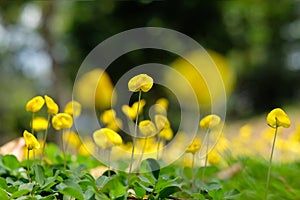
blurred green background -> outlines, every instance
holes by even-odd
[[[298,103],[300,94],[300,1],[294,0],[280,0],[275,2],[271,0],[219,1],[181,1],[177,0],[169,1],[153,1],[149,0],[129,1],[113,1],[109,0],[95,1],[77,1],[67,0],[57,1],[53,0],[49,1],[0,0],[0,128],[0,145],[22,134],[23,130],[28,128],[31,115],[25,111],[25,103],[34,96],[47,94],[63,105],[72,98],[72,87],[78,69],[84,59],[93,48],[104,40],[120,32],[133,28],[151,26],[169,28],[184,33],[199,42],[204,48],[214,50],[227,58],[236,77],[236,83],[231,94],[228,98],[228,119],[239,119],[244,118],[268,111],[272,108],[285,105],[294,105]],[[121,65],[134,66],[149,62],[155,62],[167,64],[173,61],[173,57],[158,51],[148,51],[144,50],[126,55],[114,62],[108,71],[114,83],[125,72]]]

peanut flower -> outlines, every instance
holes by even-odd
[[[155,118],[155,123],[158,130],[161,130],[165,128],[169,128],[170,127],[170,123],[166,116],[159,114],[157,115],[155,115],[154,120]]]
[[[128,117],[133,120],[136,118],[137,112],[138,102],[134,102],[131,107],[127,105],[123,105],[122,108],[122,112]],[[143,109],[144,105],[145,107],[146,101],[143,99],[141,100],[140,101],[139,111],[138,114],[142,113]]]
[[[26,130],[23,132],[23,136],[26,144],[27,149],[30,150],[38,149],[40,148],[40,144],[33,134],[32,134]]]
[[[159,136],[165,140],[167,141],[171,140],[173,136],[173,132],[171,128],[166,128],[162,129],[159,133]]]
[[[115,110],[111,109],[107,110],[105,110],[100,117],[100,119],[103,123],[108,124],[114,121],[116,117],[116,113]]]
[[[46,95],[44,95],[45,102],[47,107],[48,114],[57,114],[59,110],[59,107],[58,106],[52,98]]]
[[[27,102],[26,107],[26,111],[36,113],[34,112],[38,112],[43,106],[45,102],[46,101],[42,98],[44,97],[38,96],[37,96],[33,98]]]
[[[201,142],[199,138],[195,138],[186,150],[185,152],[187,153],[191,153],[194,154],[198,151],[200,150],[201,146]]]
[[[155,102],[154,109],[156,113],[158,113],[162,114],[166,113],[166,112],[168,108],[169,103],[167,99],[165,98],[160,98]]]
[[[136,76],[135,76],[129,80],[128,85],[129,91],[134,92],[140,91],[147,92],[152,88],[153,84],[153,79],[149,76],[146,74],[140,74]]]
[[[48,126],[48,120],[46,118],[42,117],[35,117],[32,122],[32,126],[33,130],[37,131],[46,130]]]
[[[73,120],[70,114],[66,113],[59,113],[53,117],[52,120],[52,125],[54,129],[59,130],[67,128],[71,128],[73,124]]]
[[[75,101],[72,101],[68,102],[64,109],[64,113],[68,113],[70,115],[75,118],[79,116],[81,113],[81,104],[79,102]]]
[[[144,137],[149,137],[154,135],[156,134],[156,130],[155,126],[153,122],[149,120],[144,120],[140,122],[139,125],[139,129],[142,135],[146,136]]]
[[[112,147],[115,145],[117,146],[122,144],[122,139],[120,135],[116,132],[108,128],[102,128],[98,130],[96,130],[93,134],[93,138],[95,142],[99,147],[103,149],[107,149]]]
[[[219,124],[221,120],[219,116],[212,114],[210,115],[208,115],[201,120],[200,123],[200,127],[204,129],[210,129],[216,127],[218,124],[219,126]]]
[[[282,127],[286,128],[290,127],[290,120],[288,116],[283,110],[279,108],[275,108],[268,114],[266,120],[267,120],[267,124],[271,127],[274,128],[282,126]]]

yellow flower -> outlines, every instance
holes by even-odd
[[[215,151],[211,151],[208,155],[208,161],[211,165],[215,165],[219,163],[221,159],[220,155],[216,152]]]
[[[52,98],[46,95],[44,95],[44,97],[47,108],[49,114],[57,114],[59,109],[59,107],[58,106]]]
[[[45,101],[41,96],[37,96],[33,98],[27,102],[26,107],[26,111],[31,112],[38,112],[43,106],[45,102]]]
[[[153,122],[149,120],[144,120],[140,122],[139,125],[139,129],[142,135],[146,136],[147,137],[152,136],[156,134],[156,130],[155,126]]]
[[[105,149],[113,147],[115,145],[121,145],[122,143],[122,139],[119,134],[112,130],[108,128],[101,128],[93,133],[93,137],[95,142],[100,148]]]
[[[70,114],[66,113],[59,113],[53,117],[52,120],[52,125],[54,129],[59,130],[67,128],[71,128],[73,124],[73,120]]]
[[[111,109],[107,110],[105,110],[100,117],[100,120],[105,124],[109,124],[110,122],[114,121],[116,117],[116,113],[115,110]]]
[[[272,126],[270,127],[274,128],[282,126],[282,127],[286,128],[290,127],[290,120],[288,116],[283,110],[279,108],[275,108],[267,115],[267,119],[266,119],[269,126]]]
[[[48,126],[48,120],[46,118],[42,117],[35,117],[32,122],[32,128],[37,131],[46,130]]]
[[[193,154],[200,150],[201,146],[201,142],[199,138],[195,138],[193,141],[186,150],[186,153],[191,153]]]
[[[129,80],[128,85],[129,91],[136,92],[140,90],[144,91],[142,92],[147,92],[152,88],[153,84],[153,79],[149,76],[146,74],[140,74],[136,76],[135,76]]]
[[[200,122],[200,127],[204,129],[210,129],[215,127],[219,124],[221,120],[219,116],[212,114],[210,115],[209,115],[203,118]]]
[[[23,133],[24,141],[25,139],[26,146],[28,150],[38,149],[40,148],[40,144],[39,143],[35,137],[35,136],[31,134],[31,133],[26,130]]]
[[[161,130],[165,128],[169,128],[170,127],[170,123],[168,119],[164,115],[158,114],[159,115],[155,115],[155,123],[158,130]]]
[[[168,141],[172,139],[173,135],[173,132],[171,128],[166,128],[162,129],[159,133],[159,136],[164,139]]]
[[[166,110],[167,112],[169,102],[168,101],[166,98],[161,98],[157,100],[154,108],[155,112],[158,113],[162,114],[166,113]]]
[[[107,124],[106,128],[109,128],[115,131],[116,131],[120,130],[123,126],[122,120],[118,118],[116,118],[116,119]]]
[[[127,105],[123,105],[122,107],[122,111],[125,115],[131,119],[135,119],[136,117],[137,110],[138,104],[138,102],[134,102],[132,106],[131,107]],[[143,98],[140,102],[139,111],[138,113],[140,114],[143,110],[144,105],[145,107],[146,102]]]
[[[71,101],[69,102],[68,102],[64,109],[64,112],[67,113],[75,118],[79,116],[81,113],[81,104],[79,102],[75,101]]]
[[[80,136],[79,138],[78,134],[73,131],[68,131],[63,134],[63,139],[64,143],[68,143],[69,144],[74,148],[78,148],[81,143]]]

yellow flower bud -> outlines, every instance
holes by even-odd
[[[32,128],[37,131],[46,130],[48,126],[48,120],[46,118],[42,117],[35,117],[32,122]]]
[[[59,110],[59,108],[57,104],[56,104],[52,98],[46,95],[44,95],[45,102],[48,110],[49,115],[50,114],[57,114]]]
[[[164,139],[168,141],[172,139],[173,135],[173,132],[171,128],[166,128],[162,129],[159,133],[159,136]]]
[[[33,134],[32,134],[26,130],[23,133],[24,141],[25,139],[26,146],[28,150],[38,149],[40,148],[40,144],[39,143]]]
[[[193,154],[200,150],[201,146],[201,142],[199,138],[195,138],[193,141],[186,150],[186,153],[193,153]]]
[[[138,105],[138,102],[134,102],[132,106],[133,107],[131,107],[127,105],[123,105],[122,107],[122,111],[125,115],[131,119],[135,119],[136,118],[136,114]],[[140,102],[139,111],[138,113],[140,114],[143,110],[144,105],[145,107],[146,102],[143,98]]]
[[[73,124],[73,120],[70,114],[64,113],[59,113],[53,117],[52,120],[52,125],[54,129],[59,130],[67,128],[71,128]]]
[[[161,130],[165,128],[169,128],[170,127],[170,123],[168,119],[164,115],[158,114],[159,115],[155,115],[155,123],[158,130]]]
[[[45,101],[41,96],[37,96],[33,98],[27,102],[26,107],[26,111],[31,112],[38,112],[43,106],[45,102]]]
[[[153,79],[149,76],[146,74],[140,74],[136,76],[135,76],[129,80],[128,85],[129,91],[136,92],[140,90],[144,91],[142,92],[147,92],[152,88],[153,84]]]
[[[79,116],[81,113],[81,104],[79,102],[75,101],[71,101],[69,102],[68,102],[64,109],[64,113],[67,113],[75,118]]]
[[[100,148],[105,149],[113,147],[115,145],[121,145],[122,143],[122,139],[120,135],[114,131],[108,128],[103,128],[98,130],[93,133],[93,137],[95,142]]]
[[[105,124],[109,124],[110,122],[114,121],[116,117],[116,113],[115,110],[111,109],[107,110],[105,110],[100,117],[100,120]]]
[[[140,122],[139,125],[139,129],[142,135],[146,136],[147,137],[152,136],[156,134],[156,130],[155,126],[153,122],[149,120],[144,120]]]
[[[218,124],[219,126],[219,124],[221,120],[219,116],[215,115],[211,114],[213,115],[209,115],[203,118],[200,122],[200,127],[204,129],[210,129],[216,127]]]
[[[162,114],[166,113],[166,112],[168,108],[169,103],[167,99],[165,98],[161,98],[157,100],[154,108],[155,112],[158,113]]]
[[[281,126],[285,128],[291,127],[290,126],[290,120],[288,116],[283,110],[279,108],[274,108],[267,116],[267,124],[273,128],[279,127]]]

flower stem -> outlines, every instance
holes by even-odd
[[[108,177],[112,176],[111,175],[111,171],[110,162],[111,157],[110,159],[111,155],[111,149],[112,148],[108,149]]]
[[[159,137],[157,147],[157,161],[159,158],[159,148],[161,140],[161,137]]]
[[[40,160],[40,165],[42,161],[42,159],[44,156],[44,151],[47,138],[49,126],[50,120],[50,114],[48,114],[47,121],[47,127],[45,131],[44,138],[43,136],[42,150],[42,154]]]
[[[31,132],[34,136],[34,132],[33,123],[35,117],[35,113],[33,112],[32,111],[32,115],[31,126]]]
[[[31,150],[27,149],[27,175],[29,182],[31,182],[30,173],[30,164],[29,155],[30,151]]]
[[[62,130],[61,139],[61,146],[63,154],[64,162],[64,169],[66,169],[66,158],[64,144],[63,138],[64,134],[64,129]]]
[[[267,178],[266,185],[265,200],[267,199],[268,192],[269,188],[270,178],[271,168],[273,156],[275,145],[277,134],[278,130],[278,126],[275,127],[275,131],[272,147],[270,157],[268,169]]]
[[[195,157],[195,153],[193,153],[192,156],[192,167],[191,165],[192,169],[192,189],[194,192],[195,187],[195,183],[194,172],[194,167]]]
[[[209,145],[210,139],[210,130],[209,130],[206,135],[206,142],[207,142],[206,146],[205,161],[202,173],[202,180],[204,183],[205,175],[205,171],[207,166],[208,158]]]
[[[138,103],[136,115],[135,125],[134,130],[134,134],[132,140],[133,144],[132,142],[132,148],[131,157],[129,169],[129,175],[132,173],[132,167],[134,155],[135,147],[137,132],[138,123],[139,113],[140,104],[141,96],[141,92],[143,91],[139,90]],[[129,178],[130,176],[128,176],[128,180]]]

